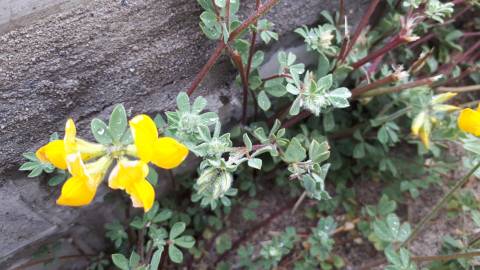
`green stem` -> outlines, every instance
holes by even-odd
[[[417,262],[436,261],[444,261],[456,259],[461,258],[467,258],[478,257],[480,256],[480,252],[476,251],[478,252],[455,253],[447,255],[429,256],[418,256],[412,257],[412,260]]]
[[[480,166],[480,161],[461,179],[456,184],[434,207],[420,222],[412,232],[406,241],[401,244],[400,248],[407,246],[418,234],[423,228],[432,218],[436,216],[439,211],[451,198],[461,187],[467,183],[470,178],[474,173]]]

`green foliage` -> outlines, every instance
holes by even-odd
[[[251,41],[255,36],[267,45],[278,39],[273,23],[257,16],[248,27],[241,28],[238,14],[241,0],[197,0],[201,7],[200,28],[207,37],[229,47],[225,52],[239,70],[237,81],[248,94],[245,117],[240,123],[221,123],[217,113],[209,111],[209,101],[200,95],[193,99],[181,91],[176,98],[176,110],[156,115],[155,121],[161,135],[175,137],[187,146],[198,162],[195,172],[174,176],[172,189],[163,193],[149,212],[106,224],[106,236],[116,249],[110,260],[119,269],[158,269],[163,256],[171,268],[188,260],[196,260],[215,253],[220,256],[234,250],[236,238],[228,230],[238,218],[248,224],[263,220],[263,206],[255,196],[271,192],[288,201],[296,197],[313,199],[300,215],[319,223],[313,228],[298,228],[290,227],[258,245],[247,243],[236,250],[238,269],[275,269],[290,254],[300,255],[293,264],[295,269],[343,269],[346,263],[335,251],[337,223],[346,222],[337,232],[355,231],[344,238],[354,236],[357,241],[369,240],[377,250],[383,251],[390,270],[416,270],[415,259],[403,245],[413,230],[398,207],[418,198],[433,185],[442,185],[446,174],[458,164],[458,156],[450,157],[446,143],[460,142],[468,153],[462,157],[462,165],[471,169],[480,159],[480,138],[463,134],[457,129],[457,100],[451,100],[455,94],[441,92],[438,87],[447,82],[452,85],[468,82],[480,83],[479,72],[469,72],[480,63],[473,58],[458,62],[465,50],[462,43],[470,44],[464,32],[478,30],[480,22],[475,19],[467,25],[445,21],[454,13],[454,5],[448,1],[426,0],[385,1],[378,19],[362,29],[357,40],[352,39],[351,27],[339,13],[321,12],[323,24],[294,30],[304,41],[313,61],[307,66],[293,52],[277,52],[279,69],[276,74],[262,78],[260,68],[270,54],[259,49]],[[133,142],[124,106],[118,104],[113,110],[108,123],[96,118],[91,123],[92,135],[111,153],[121,149],[130,153],[136,149],[123,149]],[[449,216],[465,215],[480,228],[480,211],[477,200],[471,192],[460,191],[448,203]],[[51,186],[62,184],[69,174],[39,160],[34,153],[25,153],[26,162],[19,170],[30,171],[29,178],[46,173],[55,173],[47,182]],[[479,243],[468,243],[469,232],[459,237],[444,237],[442,254],[467,252],[478,249]],[[428,269],[469,269],[473,264],[470,258],[431,263]],[[164,179],[151,168],[147,180],[155,186]],[[100,257],[92,269],[102,269],[108,265]],[[216,269],[230,269],[228,262],[220,262]],[[415,44],[407,44],[427,35],[432,36]],[[368,196],[361,192],[359,188],[368,190]]]

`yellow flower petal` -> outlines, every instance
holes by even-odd
[[[155,192],[153,186],[145,179],[148,174],[148,165],[141,161],[120,160],[117,165],[112,171],[109,178],[109,187],[113,189],[123,189],[131,196],[132,202],[134,207],[143,207],[146,213],[152,206],[155,196]]]
[[[412,123],[411,130],[413,135],[418,136],[419,132],[421,128],[424,124],[426,120],[427,114],[426,112],[422,111],[415,117]]]
[[[75,141],[76,133],[76,128],[74,123],[72,119],[68,119],[65,126],[65,130],[64,143],[65,151],[67,155],[74,153],[77,151],[76,140]]]
[[[187,147],[174,139],[169,137],[162,137],[156,141],[154,148],[154,154],[152,162],[159,167],[166,169],[171,169],[177,167],[184,161],[187,156],[189,152]]]
[[[139,181],[135,181],[129,185],[127,187],[126,191],[131,197],[132,202],[134,207],[143,207],[145,212],[149,211],[153,205],[155,197],[155,192],[153,187],[145,178]]]
[[[64,184],[62,188],[61,195],[57,200],[57,205],[70,206],[79,206],[88,205],[93,199],[96,193],[96,189],[92,189],[87,182],[89,180],[84,177],[79,177],[73,176],[67,180]]]
[[[157,128],[153,120],[148,116],[143,114],[135,117],[129,122],[134,140],[138,156],[142,161],[147,162],[151,161],[153,157],[154,153],[154,145],[158,138],[158,133]]]
[[[429,131],[426,130],[422,128],[419,133],[419,136],[422,142],[426,149],[428,149],[430,148],[430,144]]]
[[[61,195],[57,200],[57,204],[67,206],[81,206],[89,204],[93,200],[99,183],[103,174],[98,172],[93,175],[90,175],[81,158],[80,153],[76,153],[67,156],[67,166],[69,171],[73,176],[67,180],[62,187]]]
[[[480,112],[468,108],[463,110],[462,110],[459,116],[458,121],[458,125],[460,129],[464,131],[472,134],[476,136],[480,136]]]
[[[67,168],[66,158],[66,154],[64,148],[64,142],[61,140],[55,140],[50,142],[36,151],[37,158],[43,162],[48,162],[52,164],[56,167],[63,170]]]
[[[432,97],[431,104],[438,104],[443,103],[449,100],[457,95],[457,93],[449,92],[445,92],[447,93],[441,93],[443,94],[436,95]]]
[[[148,174],[148,165],[142,161],[138,161],[120,160],[110,174],[108,182],[109,182],[109,187],[113,189],[120,189],[125,190],[131,183],[145,179]]]
[[[461,109],[458,107],[453,105],[443,104],[433,105],[433,110],[439,112],[448,112],[455,111]]]

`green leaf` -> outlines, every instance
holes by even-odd
[[[312,140],[312,141],[309,147],[309,157],[313,162],[318,163],[322,162],[328,159],[330,155],[329,147],[328,142],[325,141],[319,144],[316,140]]]
[[[129,270],[129,262],[126,257],[122,254],[112,254],[112,260],[115,266],[116,266],[122,270]]]
[[[138,265],[140,261],[140,256],[134,251],[133,250],[130,256],[129,263],[129,268],[131,268],[135,269]]]
[[[155,169],[150,166],[149,165],[149,169],[148,174],[146,178],[153,186],[156,186],[158,182],[158,174]]]
[[[301,98],[299,97],[297,97],[292,104],[289,111],[289,114],[293,116],[298,115],[300,112],[301,102]]]
[[[332,74],[328,74],[328,75],[321,77],[317,82],[317,88],[322,90],[325,91],[329,90],[331,87],[333,83],[333,78]]]
[[[253,55],[252,62],[252,70],[258,67],[263,63],[264,59],[264,52],[262,51],[258,51]]]
[[[62,183],[66,180],[66,175],[64,174],[58,174],[49,179],[48,184],[48,185],[54,187],[52,186],[57,186]]]
[[[253,158],[248,160],[248,166],[254,168],[258,170],[260,170],[262,166],[262,160],[258,158]]]
[[[232,248],[232,242],[230,236],[227,234],[221,234],[215,241],[215,248],[218,254],[222,254],[226,252],[228,250]]]
[[[22,166],[18,169],[21,171],[30,171],[39,166],[40,165],[38,161],[32,162],[34,161],[31,161],[27,162],[21,165]]]
[[[266,94],[265,91],[262,91],[258,94],[257,98],[258,104],[260,108],[264,111],[268,111],[269,110],[271,106],[271,102],[269,98]]]
[[[98,142],[105,145],[112,144],[112,138],[110,134],[109,129],[105,123],[101,120],[97,118],[94,118],[91,122],[91,130],[93,135],[97,141]]]
[[[303,161],[306,157],[306,152],[300,142],[297,138],[293,138],[290,142],[285,152],[285,158],[284,156],[285,161],[289,163],[293,163]]]
[[[195,243],[195,239],[191,236],[182,236],[174,240],[174,243],[179,246],[188,249],[193,247]]]
[[[365,157],[365,143],[360,143],[356,144],[353,150],[353,157],[357,159],[360,159]]]
[[[349,98],[351,97],[351,93],[347,88],[343,87],[334,90],[328,93],[327,97],[331,104],[336,108],[344,108],[349,107],[348,97]]]
[[[374,233],[382,240],[388,242],[401,242],[405,241],[408,237],[410,233],[411,229],[408,223],[401,225],[399,218],[394,214],[392,213],[387,216],[386,220],[375,221],[373,224]]]
[[[179,236],[181,234],[185,231],[186,225],[184,222],[176,222],[172,227],[169,234],[169,239],[172,240]]]
[[[253,147],[252,143],[247,133],[243,134],[243,141],[248,151],[252,151]]]
[[[115,107],[110,116],[109,123],[109,130],[112,137],[116,142],[120,141],[128,125],[127,115],[124,107],[121,103]]]
[[[380,199],[378,207],[378,212],[380,216],[385,216],[395,211],[397,205],[395,201],[389,199],[388,196],[384,195]]]
[[[156,215],[152,221],[155,223],[160,223],[165,221],[171,218],[173,214],[173,212],[172,211],[168,209],[165,209]]]
[[[28,175],[28,177],[32,178],[35,177],[40,176],[38,175],[42,174],[43,170],[42,166],[37,166],[39,167],[36,167],[32,170],[31,171]]]
[[[317,78],[320,78],[326,76],[330,70],[330,64],[329,60],[323,53],[319,53],[318,65],[317,70]]]
[[[177,97],[176,102],[177,100],[177,108],[182,112],[190,112],[190,103],[188,95],[184,92],[180,92]]]
[[[161,247],[153,253],[152,259],[150,263],[150,267],[149,270],[158,270],[161,258],[161,256],[163,252],[164,248],[162,247]]]
[[[39,161],[34,152],[27,152],[22,154],[24,158],[26,158],[28,160],[36,162]]]
[[[226,1],[228,0],[215,0],[214,2],[216,3],[214,4],[221,8],[225,8],[226,6]]]
[[[195,100],[192,107],[192,113],[197,114],[204,110],[207,105],[207,101],[204,97],[200,96],[195,99]]]
[[[181,250],[174,245],[169,245],[168,250],[168,254],[170,259],[175,263],[181,263],[183,260],[183,254]]]

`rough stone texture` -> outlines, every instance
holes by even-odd
[[[94,117],[106,118],[115,104],[123,102],[130,115],[140,112],[152,114],[173,108],[177,93],[186,89],[213,49],[213,43],[205,38],[199,31],[198,20],[201,10],[194,0],[130,0],[128,6],[120,6],[120,1],[104,0],[89,1],[84,0],[74,7],[40,19],[24,27],[11,31],[0,36],[0,162],[0,199],[0,227],[0,268],[4,269],[45,241],[67,235],[83,242],[94,249],[100,247],[95,240],[102,239],[101,229],[103,222],[120,214],[105,210],[108,206],[99,203],[80,210],[57,207],[54,202],[59,190],[45,185],[45,180],[29,179],[17,170],[22,161],[21,153],[33,150],[47,142],[49,134],[55,131],[62,131],[66,118],[71,117],[76,121],[80,135],[88,138],[90,120]],[[238,96],[232,93],[240,93],[232,84],[235,73],[228,61],[223,60],[216,65],[198,91],[208,99],[210,109],[220,112],[227,122],[238,106]],[[320,12],[325,9],[333,10],[339,5],[337,1],[299,0],[295,1],[282,1],[268,14],[282,38],[293,29],[304,24],[314,24],[320,17]],[[350,1],[349,11],[354,21],[367,1]],[[73,236],[72,227],[79,228],[83,234],[89,233],[88,240]],[[242,9],[243,14],[248,14],[253,10],[253,0]],[[290,45],[276,45],[271,51]],[[100,193],[95,201],[103,200]]]

